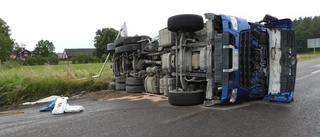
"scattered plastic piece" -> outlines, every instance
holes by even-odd
[[[54,101],[55,99],[59,97],[60,96],[56,96],[55,95],[42,99],[39,100],[34,102],[26,102],[21,105],[33,105],[39,103],[45,103]]]

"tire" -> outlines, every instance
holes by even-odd
[[[113,82],[109,84],[109,89],[114,90],[116,89],[116,83]]]
[[[197,91],[183,92],[169,91],[168,99],[170,104],[172,105],[181,106],[186,106],[202,104],[204,100],[205,94],[204,96],[204,91]]]
[[[137,42],[141,40],[141,36],[137,36],[133,37],[126,37],[124,40],[124,44],[137,44]]]
[[[107,45],[107,51],[114,51],[115,49],[115,44],[114,43],[110,43],[108,44]]]
[[[197,31],[203,29],[204,25],[203,19],[202,16],[190,14],[181,14],[183,15],[179,15],[173,16],[169,18],[167,24],[168,22],[168,30],[174,32],[176,32],[180,30],[188,32],[192,32]]]
[[[140,49],[141,49],[141,45],[139,44],[130,44],[123,46],[124,48],[123,52],[131,52],[136,51]]]
[[[126,76],[117,76],[116,78],[115,76],[116,82],[117,83],[125,83],[126,81]]]
[[[126,86],[126,92],[129,93],[141,93],[145,91],[144,86]]]
[[[123,53],[124,51],[124,46],[119,46],[121,47],[115,47],[115,53]]]
[[[124,39],[128,37],[121,37],[119,38],[115,41],[115,47],[118,47],[124,45]]]
[[[133,86],[143,85],[143,81],[140,79],[133,77],[127,77],[126,80],[126,85]]]
[[[122,91],[126,90],[126,84],[122,84],[118,83],[116,85],[116,90],[118,91]]]

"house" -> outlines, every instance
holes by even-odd
[[[17,59],[16,55],[10,55],[10,59],[12,59],[17,60]]]
[[[22,60],[26,60],[30,57],[32,56],[32,52],[28,50],[27,51],[24,47],[23,49],[20,53],[20,59]]]
[[[94,53],[95,48],[83,48],[79,49],[65,49],[63,53],[63,59],[68,60],[66,61],[71,61],[72,56],[73,57],[76,57],[78,53],[85,53],[89,55],[87,56],[93,56],[93,51]]]
[[[56,53],[56,56],[60,59],[58,60],[63,60],[63,53]]]

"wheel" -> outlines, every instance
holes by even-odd
[[[128,37],[121,37],[119,38],[115,41],[115,47],[121,46],[124,45],[124,39]]]
[[[126,84],[124,84],[116,83],[116,90],[118,91],[122,91],[126,90]]]
[[[141,40],[141,36],[137,36],[133,37],[128,37],[124,39],[124,44],[137,44],[137,42]]]
[[[108,53],[113,54],[115,53],[115,44],[114,43],[111,43],[107,44],[107,49]]]
[[[202,104],[204,100],[205,94],[204,96],[204,91],[193,91],[183,92],[169,91],[168,98],[169,102],[171,105],[182,106],[186,106]]]
[[[143,85],[143,84],[142,80],[134,77],[127,77],[126,80],[126,84],[132,86]]]
[[[169,18],[167,24],[168,22],[168,29],[169,31],[176,32],[180,30],[184,31],[191,32],[197,31],[203,29],[204,25],[202,16],[190,14],[182,14],[184,15],[179,15],[173,16]]]
[[[108,44],[107,45],[107,51],[114,51],[115,49],[115,44],[114,43],[110,43]]]
[[[123,53],[124,51],[124,46],[119,46],[121,47],[115,47],[115,53]]]
[[[119,76],[115,77],[117,83],[125,83],[126,81],[126,76]]]
[[[122,46],[124,47],[124,51],[122,52],[129,52],[138,51],[136,50],[141,49],[141,45],[139,44],[130,44]]]
[[[109,89],[115,90],[116,88],[116,83],[113,82],[109,84]]]
[[[144,86],[126,86],[126,92],[129,93],[141,93],[145,91]]]

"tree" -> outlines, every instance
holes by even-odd
[[[303,17],[305,18],[299,17],[299,18],[294,20],[293,23],[295,30],[295,34],[297,51],[300,52],[309,51],[313,49],[307,49],[307,39],[316,38],[320,38],[320,30],[319,32],[320,26],[320,16],[316,16],[314,17]]]
[[[94,50],[95,55],[99,57],[99,58],[105,53],[107,53],[107,44],[109,43],[113,43],[115,40],[119,32],[119,31],[116,30],[112,28],[104,28],[101,30],[99,29],[96,31],[96,35],[94,39],[94,45],[96,48],[95,52]]]
[[[9,59],[11,52],[13,48],[14,40],[10,38],[10,34],[11,35],[9,32],[11,31],[9,26],[7,25],[5,21],[0,18],[0,60],[4,61],[5,60]]]
[[[16,58],[20,58],[20,52],[27,46],[23,43],[15,43],[13,48],[12,53],[14,55],[16,55]]]
[[[37,55],[41,55],[43,57],[47,57],[51,54],[55,54],[53,53],[55,49],[55,48],[53,43],[47,40],[40,40],[37,44],[33,52],[33,54]]]

